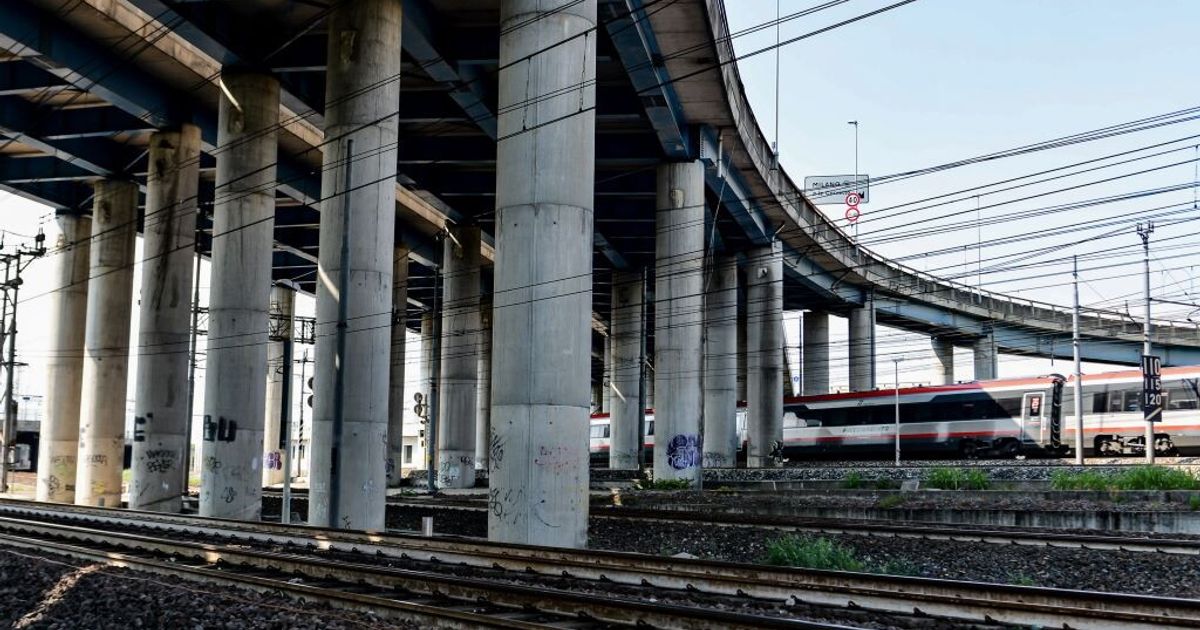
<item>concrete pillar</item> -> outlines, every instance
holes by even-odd
[[[317,289],[316,388],[323,393],[314,410],[314,439],[309,524],[350,529],[382,530],[385,525],[385,502],[392,298],[391,294],[395,235],[395,184],[401,53],[401,3],[396,0],[360,0],[335,5],[328,19],[325,137],[339,139],[324,146],[320,235],[319,283]],[[339,312],[345,312],[344,365],[338,365]],[[341,397],[335,394],[340,371]],[[342,425],[335,436],[338,417]]]
[[[935,383],[940,384],[951,384],[955,383],[954,372],[954,345],[950,340],[940,337],[931,337],[931,342],[934,358]]]
[[[120,507],[121,501],[129,346],[138,192],[138,186],[131,182],[104,180],[95,182],[86,319],[85,346],[80,409],[75,501],[77,505]]]
[[[973,344],[975,380],[990,380],[998,378],[998,355],[995,343],[994,333],[989,327],[983,336],[976,339]]]
[[[714,260],[709,272],[705,314],[704,368],[703,385],[704,407],[704,467],[736,467],[739,444],[736,421],[737,381],[737,259],[733,256],[718,256]]]
[[[701,422],[704,399],[700,382],[703,363],[703,307],[705,238],[703,165],[697,162],[663,164],[658,169],[656,228],[655,310],[655,386],[656,390],[654,472],[655,480],[684,479],[698,485],[702,468],[703,438]]]
[[[875,352],[875,317],[873,300],[868,300],[862,307],[852,309],[849,313],[848,339],[849,351],[849,384],[851,391],[868,391],[876,388]]]
[[[644,288],[643,276],[640,271],[632,272],[613,272],[610,333],[612,357],[611,387],[621,394],[614,394],[611,400],[609,468],[630,470],[638,468],[638,451],[642,442],[638,433],[641,380],[640,361],[643,326],[642,317],[642,307]]]
[[[443,259],[444,277],[444,298],[442,318],[441,371],[440,395],[438,401],[438,485],[443,488],[471,488],[475,482],[476,421],[478,400],[478,361],[480,273],[480,229],[476,226],[450,227],[455,238],[445,238]]]
[[[777,442],[782,441],[782,397],[784,373],[783,298],[783,274],[781,245],[776,240],[769,245],[757,248],[748,253],[747,278],[747,390],[748,417],[747,422],[748,443],[747,466],[752,468],[774,466],[775,462],[771,455]]]
[[[286,409],[283,399],[283,390],[285,371],[285,344],[293,338],[294,328],[294,291],[291,287],[276,285],[270,289],[269,314],[269,340],[267,352],[263,455],[263,486],[275,485],[283,483],[283,456],[288,444],[282,433]]]
[[[829,320],[827,313],[811,311],[803,314],[803,383],[802,396],[829,394],[830,382]]]
[[[571,547],[585,547],[588,521],[588,447],[596,89],[595,72],[597,0],[502,0],[498,94],[497,193],[493,378],[493,448],[490,463],[489,539],[498,541]]]
[[[488,295],[480,298],[480,333],[477,363],[478,380],[475,455],[475,468],[486,470],[488,466],[491,437],[491,423],[492,341],[492,297]]]
[[[89,281],[89,257],[92,221],[89,217],[72,214],[58,214],[55,219],[59,229],[53,260],[54,292],[49,294],[50,310],[47,334],[45,391],[54,393],[45,399],[40,430],[36,495],[38,501],[72,503],[75,497],[76,467],[79,444],[79,425]]]
[[[153,133],[150,140],[144,228],[139,343],[132,453],[132,485],[128,501],[131,509],[180,512],[187,481],[186,461],[191,420],[189,416],[189,377],[195,231],[199,171],[200,129],[187,124],[178,131]]]
[[[406,352],[409,249],[398,245],[394,250],[392,285],[392,308],[388,410],[388,456],[386,470],[388,487],[399,487],[402,481],[405,393],[405,368]]]
[[[262,462],[268,332],[268,308],[270,303],[279,103],[279,83],[267,75],[226,71],[221,78],[228,93],[222,92],[219,113],[208,339],[202,441],[200,515],[257,521],[261,512]],[[330,396],[318,386],[313,397],[317,402]]]
[[[747,304],[743,293],[739,292],[737,316],[737,400],[742,401],[748,400],[747,385],[748,354],[747,349],[748,338]]]

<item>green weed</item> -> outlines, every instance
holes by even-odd
[[[984,470],[976,469],[947,468],[943,467],[933,469],[925,481],[926,485],[934,488],[948,490],[986,490],[991,483]]]
[[[670,491],[687,490],[691,488],[692,484],[690,480],[684,479],[669,479],[655,480],[639,479],[634,484],[634,490],[647,490]]]
[[[823,537],[816,537],[789,535],[771,541],[768,545],[765,564],[827,570],[860,571],[864,570],[864,564],[856,558],[853,550]]]
[[[899,507],[906,501],[906,497],[900,494],[891,494],[880,498],[876,503],[876,507],[880,509],[891,509]]]
[[[1115,490],[1189,490],[1200,489],[1200,478],[1188,471],[1160,466],[1146,466],[1131,467],[1118,472],[1084,471],[1079,472],[1057,471],[1052,475],[1051,485],[1054,490],[1110,491]]]
[[[847,489],[859,489],[864,487],[865,481],[862,476],[858,471],[852,471],[848,473],[843,481],[842,486]]]

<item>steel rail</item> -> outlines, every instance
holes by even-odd
[[[436,600],[448,600],[447,607],[502,606],[515,615],[531,612],[553,615],[559,618],[535,627],[576,627],[580,621],[628,626],[689,629],[716,626],[738,630],[771,629],[841,629],[845,626],[781,617],[628,599],[451,575],[444,572],[416,570],[249,549],[239,546],[210,544],[53,523],[0,517],[0,532],[13,532],[35,543],[46,537],[94,546],[99,545],[176,558],[186,558],[208,563],[209,567],[272,573],[323,581],[333,580],[357,588],[369,587],[386,593],[400,590]]]
[[[780,568],[613,552],[601,552],[489,543],[475,540],[419,537],[233,521],[74,506],[51,506],[21,502],[21,507],[0,503],[0,512],[20,511],[69,517],[111,526],[124,522],[162,530],[240,536],[248,541],[309,545],[317,549],[336,550],[594,580],[850,608],[861,608],[897,614],[924,614],[963,620],[992,620],[1033,625],[1109,628],[1180,626],[1200,628],[1200,601],[1165,597],[1095,592],[844,572]]]

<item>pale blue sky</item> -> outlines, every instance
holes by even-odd
[[[1190,78],[1200,47],[1193,28],[1200,22],[1200,3],[1183,1],[1051,0],[919,0],[915,3],[782,48],[780,56],[781,162],[797,182],[806,175],[852,173],[854,164],[853,119],[860,121],[859,169],[876,177],[942,163],[1199,105],[1200,89]],[[1200,123],[1190,122],[1141,133],[977,165],[875,187],[860,229],[866,246],[919,269],[965,275],[962,281],[975,285],[976,239],[1032,235],[1056,226],[1130,216],[1132,212],[1170,204],[1184,211],[1178,218],[1200,218],[1200,212],[1186,212],[1194,195],[1188,190],[1088,209],[1051,213],[976,230],[973,197],[934,209],[886,218],[897,204],[1200,133]],[[1118,237],[1072,247],[1080,237],[1114,229],[1109,227],[983,249],[984,268],[989,257],[1053,245],[1058,249],[1036,260],[1117,250],[1125,257],[1083,262],[1083,301],[1123,308],[1127,299],[1140,318],[1140,277],[1101,278],[1135,273],[1140,267],[1140,243],[1131,226]],[[1006,213],[1194,181],[1194,163],[990,209],[987,205],[1197,157],[1194,140],[1164,147],[1181,151],[1050,183],[980,197],[982,220]],[[1198,222],[1159,226],[1154,239],[1174,237],[1152,263],[1155,293],[1190,302],[1191,264],[1200,264],[1200,249],[1190,244]],[[984,288],[1070,305],[1069,263],[983,276]],[[738,64],[754,110],[768,138],[774,134],[775,55],[768,52]],[[785,24],[780,29],[784,40],[890,4],[885,0],[855,0]],[[891,374],[889,351],[906,355],[912,380],[927,380],[927,340],[902,335],[881,348],[880,374]],[[732,33],[776,18],[776,0],[725,0]],[[963,229],[931,236],[878,243],[883,227],[894,233],[913,219],[922,230],[955,224]],[[1008,376],[1050,369],[1049,362],[1004,358],[1000,374]],[[774,28],[734,40],[739,55],[775,43]],[[783,16],[817,5],[812,0],[780,0]],[[1156,304],[1156,312],[1183,319],[1192,308]],[[959,378],[970,376],[969,355],[959,356]],[[961,249],[936,257],[922,254],[955,245]],[[821,206],[830,216],[841,217],[845,206]],[[1086,270],[1115,262],[1126,266]]]

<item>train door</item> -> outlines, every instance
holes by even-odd
[[[1045,392],[1027,392],[1023,396],[1020,432],[1020,441],[1029,442],[1043,443],[1045,438],[1045,424],[1044,420],[1045,406]]]

